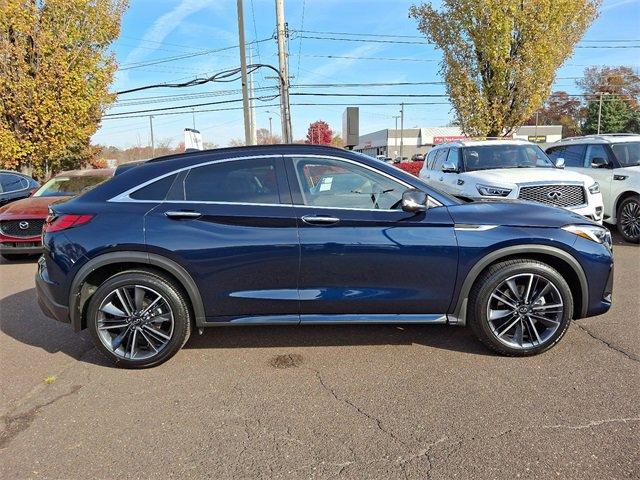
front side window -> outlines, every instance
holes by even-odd
[[[444,148],[437,151],[434,160],[431,170],[441,170],[442,166],[444,163],[450,149]]]
[[[308,206],[362,209],[392,209],[397,208],[407,187],[400,183],[380,173],[358,165],[343,161],[331,159],[303,159],[293,159],[298,184],[300,189],[303,204]]]
[[[527,145],[519,144],[507,145],[503,144],[501,145],[486,145],[465,147],[463,150],[463,158],[466,171],[473,171],[489,169],[520,168],[550,168],[555,166],[537,145]]]
[[[640,142],[626,142],[622,143],[613,143],[611,147],[618,161],[622,167],[639,166],[640,164]]]
[[[609,163],[607,151],[604,145],[600,144],[596,144],[587,146],[585,161],[584,166],[591,169],[594,159],[600,159],[605,161],[603,162]]]
[[[38,189],[33,196],[36,197],[75,196],[90,190],[99,184],[111,178],[104,175],[87,175],[69,176],[61,175],[51,179]]]
[[[225,161],[192,168],[184,181],[184,190],[185,200],[190,201],[272,204],[280,204],[276,172],[275,159],[257,158],[252,159]]]
[[[584,163],[585,145],[565,145],[563,146],[553,147],[548,154],[549,158],[555,162],[559,158],[564,158],[566,167],[583,167]]]
[[[457,168],[458,167],[459,159],[459,149],[457,148],[451,148],[447,157],[446,163],[449,163],[453,165],[453,166]]]

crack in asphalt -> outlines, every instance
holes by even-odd
[[[0,419],[4,425],[3,429],[0,433],[0,449],[5,449],[17,435],[29,428],[42,408],[49,406],[63,398],[69,396],[76,394],[84,385],[74,385],[69,392],[64,393],[47,402],[37,405],[22,413],[15,415],[3,415]]]
[[[322,387],[327,391],[338,401],[348,405],[362,416],[374,422],[379,430],[401,445],[406,446],[406,444],[401,440],[391,431],[384,428],[382,421],[376,417],[363,410],[347,398],[342,398],[336,394],[335,390],[326,384],[319,371],[314,370],[317,378]]]
[[[640,422],[640,416],[636,417],[616,418],[609,419],[589,421],[588,423],[580,425],[565,425],[561,424],[555,425],[545,425],[538,427],[541,429],[564,429],[579,430],[591,428],[612,423],[621,423],[636,422]]]
[[[605,345],[609,348],[625,356],[630,360],[635,362],[640,363],[640,357],[632,353],[628,352],[623,349],[600,337],[593,333],[589,329],[582,325],[576,322],[573,322],[577,327],[589,335],[589,336]]]

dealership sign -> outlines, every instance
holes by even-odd
[[[439,144],[446,143],[467,138],[467,137],[463,135],[460,135],[456,136],[434,136],[433,139],[433,145],[437,145]]]

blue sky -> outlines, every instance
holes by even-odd
[[[441,82],[438,71],[439,53],[433,46],[421,44],[398,44],[300,38],[299,30],[323,32],[343,32],[382,35],[419,35],[415,21],[408,18],[408,10],[413,1],[394,0],[285,0],[286,21],[293,32],[289,44],[291,84],[422,82]],[[202,55],[202,51],[230,47],[237,44],[236,2],[232,0],[133,0],[124,17],[120,39],[112,46],[121,67],[112,89],[117,91],[155,83],[186,81],[240,65],[238,48]],[[360,132],[365,133],[385,128],[393,128],[402,98],[313,97],[291,96],[294,139],[303,138],[310,122],[320,119],[327,121],[336,132],[340,132],[343,105],[302,106],[295,103],[397,103],[393,105],[360,106]],[[240,81],[230,83],[211,83],[197,87],[175,89],[161,88],[123,95],[108,114],[239,99]],[[622,43],[597,42],[604,40],[637,40],[640,36],[640,0],[604,0],[600,15],[584,36],[585,46],[608,45],[626,45]],[[628,65],[637,70],[640,66],[640,49],[579,48],[558,72],[555,87],[575,94],[578,90],[572,77],[579,77],[588,65]],[[241,102],[221,105],[195,107],[195,122],[205,141],[224,146],[233,138],[244,138]],[[92,140],[96,143],[123,147],[149,144],[149,117],[106,119]],[[275,0],[244,0],[246,41],[270,38],[275,28]],[[405,127],[446,125],[452,118],[451,108],[443,98],[406,98],[406,102],[428,102],[432,104],[405,106]],[[436,85],[332,88],[292,88],[292,92],[443,94],[444,85]],[[192,113],[188,108],[185,113],[167,116],[158,111],[154,117],[154,135],[156,140],[169,140],[175,145],[182,140],[184,127],[192,127]],[[257,127],[268,128],[272,116],[274,133],[280,133],[279,110],[276,101],[256,102]],[[277,66],[276,44],[273,39],[253,45],[254,61]],[[276,83],[268,70],[262,69],[254,77],[256,88],[274,87]],[[139,66],[158,60],[194,53],[199,54],[175,61]],[[199,94],[191,98],[170,99],[150,97]],[[347,38],[392,40],[388,37],[353,36]],[[215,108],[234,108],[226,111],[204,112]],[[368,57],[377,60],[327,57]],[[346,38],[342,35],[321,34],[325,37]],[[274,90],[266,89],[256,94],[267,95]],[[214,95],[203,96],[207,92],[218,92]]]

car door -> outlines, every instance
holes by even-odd
[[[0,205],[29,196],[29,182],[22,176],[10,173],[2,172],[0,175]]]
[[[445,192],[452,194],[458,193],[459,189],[457,183],[459,176],[459,163],[460,149],[456,147],[453,147],[449,149],[446,159],[443,162],[438,174],[439,182],[439,188]],[[445,164],[453,166],[457,171],[444,171],[443,168]]]
[[[611,189],[613,178],[613,161],[606,146],[602,144],[589,144],[586,148],[584,167],[582,170],[578,169],[575,170],[592,177],[599,183],[603,199],[604,205],[611,205]]]
[[[198,165],[178,173],[166,199],[147,215],[145,224],[146,238],[149,251],[168,256],[184,267],[192,276],[198,287],[204,303],[208,322],[298,323],[298,306],[297,283],[300,250],[296,220],[284,171],[282,157],[278,155],[253,158],[224,159]]]
[[[437,206],[417,215],[398,209],[403,192],[411,186],[386,173],[346,158],[315,156],[285,156],[288,176],[298,220],[301,251],[299,286],[301,319],[303,323],[355,321],[406,321],[409,314],[438,317],[446,312],[455,280],[457,265],[457,246],[451,218],[446,207]]]

